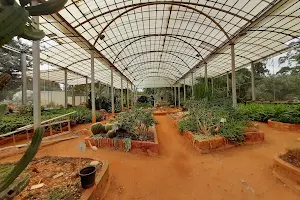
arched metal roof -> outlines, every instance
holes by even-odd
[[[57,14],[41,17],[40,23],[47,36],[41,42],[41,57],[44,61],[62,68],[66,68],[84,77],[90,77],[90,50],[95,51],[95,79],[104,83],[110,83],[110,72],[108,68],[113,67],[116,73],[114,75],[115,87],[121,87],[119,75],[125,76],[123,85],[126,86],[126,79],[139,87],[168,87],[176,83],[183,83],[184,78],[187,84],[191,84],[191,71],[196,76],[204,76],[204,66],[207,62],[209,77],[219,76],[231,70],[230,44],[235,44],[236,64],[237,69],[264,58],[285,51],[289,48],[288,41],[300,37],[299,27],[300,23],[300,0],[180,0],[175,1],[135,0],[130,1],[120,0],[69,0],[63,9]],[[78,78],[77,83],[81,84],[85,82],[85,78]]]

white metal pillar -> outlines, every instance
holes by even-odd
[[[213,78],[211,78],[211,83],[212,93],[212,97],[214,94],[214,89]]]
[[[95,75],[94,70],[94,52],[95,51],[91,50],[91,96],[92,112],[92,123],[96,123],[96,113],[95,96],[95,80],[94,73]]]
[[[252,101],[255,101],[256,100],[255,91],[255,84],[254,69],[254,64],[255,63],[251,62],[251,85],[252,97]]]
[[[236,107],[237,106],[237,102],[236,87],[236,78],[235,63],[235,53],[234,44],[231,44],[231,54],[232,70],[232,97],[233,107]]]
[[[128,79],[127,82],[127,103],[126,106],[128,110],[129,108],[129,88]]]
[[[177,100],[176,91],[176,87],[174,85],[174,96],[175,108],[177,105]]]
[[[87,92],[89,91],[88,84],[88,77],[86,77],[86,82],[85,95],[86,97],[85,98],[86,103],[87,105],[89,93]]]
[[[186,102],[186,91],[185,78],[184,79],[184,89],[183,87],[184,91],[184,102]]]
[[[193,76],[194,72],[192,72],[192,97],[194,100],[194,77]]]
[[[133,85],[131,83],[131,89],[130,93],[131,101],[131,107],[133,107]]]
[[[205,72],[204,76],[205,80],[205,89],[207,92],[208,88],[208,81],[207,68],[207,63],[205,63]]]
[[[121,110],[124,111],[124,107],[123,96],[123,77],[121,74]]]
[[[229,97],[229,87],[230,89],[229,83],[230,85],[229,80],[229,73],[228,71],[226,75],[227,79],[227,89],[226,87],[227,93],[227,97]]]
[[[65,99],[64,105],[66,109],[67,107],[68,102],[67,89],[68,85],[67,84],[67,69],[64,69],[64,99],[65,97],[64,101]]]
[[[33,41],[32,51],[33,61],[33,111],[34,125],[34,129],[35,129],[41,125],[41,105],[40,80],[40,41]],[[34,15],[33,20],[37,29],[39,26],[39,16],[35,16]],[[33,1],[32,4],[33,5],[37,5],[38,3],[37,1]]]
[[[114,92],[113,77],[114,74],[113,73],[113,68],[111,66],[111,103],[112,109],[111,107],[112,111],[111,111],[114,115],[115,111],[114,98]]]
[[[74,108],[75,104],[75,85],[73,85],[72,88],[72,105]]]
[[[180,85],[178,88],[178,105],[180,108]]]
[[[22,104],[25,105],[27,104],[27,81],[26,70],[27,72],[26,65],[26,53],[23,51],[21,51],[21,60],[20,58],[21,63],[19,64],[21,64],[22,72]]]

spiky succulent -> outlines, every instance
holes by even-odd
[[[18,36],[25,39],[32,40],[40,40],[46,35],[43,31],[39,29],[34,26],[34,22],[31,20],[31,16],[49,15],[57,12],[62,9],[65,4],[66,4],[67,0],[47,0],[49,1],[42,0],[38,0],[39,4],[32,6],[30,5],[33,0],[19,0],[20,4],[19,4],[14,0],[0,0],[0,46],[1,46],[11,41],[14,36]]]

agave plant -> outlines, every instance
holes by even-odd
[[[57,12],[62,9],[65,4],[66,4],[67,0],[47,0],[49,1],[42,0],[38,0],[39,4],[32,6],[30,5],[33,0],[19,0],[20,5],[14,0],[0,0],[0,46],[1,46],[11,41],[14,36],[17,36],[25,39],[32,40],[40,40],[46,35],[43,31],[39,29],[34,26],[34,22],[31,20],[31,16],[49,15]]]

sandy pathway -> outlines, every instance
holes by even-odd
[[[110,185],[106,200],[113,200],[192,200],[196,199],[211,200],[254,200],[258,199],[267,200],[283,199],[290,200],[299,200],[300,197],[295,195],[280,182],[271,175],[272,159],[276,153],[284,151],[285,148],[300,145],[295,139],[300,135],[299,133],[276,131],[268,127],[264,124],[261,124],[261,129],[265,132],[266,140],[263,144],[233,148],[222,152],[218,152],[211,154],[199,154],[192,149],[181,137],[166,116],[156,116],[159,123],[156,127],[160,144],[160,156],[156,157],[151,157],[138,154],[115,151],[107,149],[101,149],[97,152],[92,152],[90,148],[82,156],[108,160],[110,163]],[[65,156],[77,156],[81,155],[76,148],[78,142],[83,140],[84,136],[78,139],[49,146],[43,148],[38,152],[38,156],[48,155]],[[14,156],[0,161],[3,162],[9,160],[16,160],[20,156]]]

